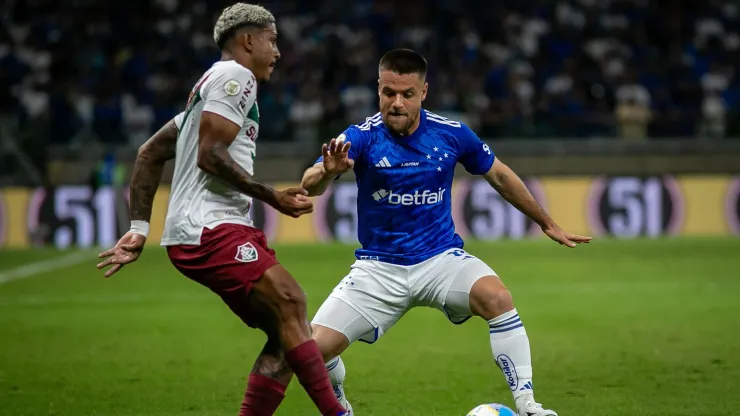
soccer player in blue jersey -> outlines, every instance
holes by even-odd
[[[361,245],[350,271],[320,308],[312,322],[313,335],[324,355],[335,392],[345,408],[350,409],[342,387],[346,370],[339,355],[354,341],[376,342],[412,307],[427,306],[440,309],[452,323],[460,324],[475,314],[488,322],[493,356],[513,394],[519,416],[558,416],[554,411],[545,409],[534,399],[529,339],[509,292],[495,272],[484,262],[463,250],[463,241],[455,232],[451,211],[451,190],[455,166],[459,162],[470,174],[481,175],[508,201],[538,224],[549,238],[568,247],[589,242],[592,238],[569,233],[560,228],[537,202],[517,175],[494,155],[493,151],[465,125],[421,109],[429,87],[425,80],[427,62],[422,55],[408,49],[397,49],[384,54],[379,66],[380,112],[359,125],[352,126],[323,147],[323,156],[303,175],[302,186],[311,195],[321,195],[338,176],[353,168],[358,188],[358,234]]]

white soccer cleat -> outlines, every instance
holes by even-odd
[[[544,409],[543,406],[535,401],[533,395],[528,394],[518,397],[515,402],[517,411],[519,416],[558,416],[556,412],[548,409]]]
[[[351,416],[355,415],[353,411],[353,409],[350,403],[345,399],[344,399],[340,401],[340,403],[347,411],[347,416]]]
[[[347,409],[347,416],[351,416],[354,415],[352,407],[348,400],[346,398],[343,388],[343,383],[338,385],[333,385],[334,392],[339,402],[346,411]]]

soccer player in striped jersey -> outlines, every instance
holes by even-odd
[[[351,409],[342,389],[346,369],[339,356],[353,341],[377,342],[411,307],[422,306],[438,308],[452,323],[461,324],[474,315],[488,321],[490,342],[494,359],[512,393],[519,416],[557,416],[554,411],[543,408],[534,398],[529,338],[509,292],[495,272],[484,262],[463,250],[463,241],[455,231],[451,211],[451,189],[455,167],[459,162],[470,174],[481,175],[507,200],[539,225],[548,237],[567,247],[589,242],[591,238],[564,232],[537,202],[517,175],[494,155],[493,151],[465,125],[420,108],[429,88],[425,80],[427,64],[422,55],[410,50],[399,49],[388,52],[379,63],[379,86],[380,112],[360,125],[352,126],[323,147],[323,154],[303,176],[302,187],[312,195],[321,195],[336,177],[353,168],[357,184],[358,237],[362,247],[356,251],[356,260],[349,273],[336,287],[312,320],[313,335],[324,355],[335,392],[345,407]]]

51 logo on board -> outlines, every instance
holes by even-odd
[[[587,213],[590,225],[596,235],[610,235],[622,238],[645,237],[654,237],[677,234],[680,230],[684,220],[684,202],[678,184],[671,176],[656,177],[615,177],[598,179],[592,185],[588,199]]]
[[[128,188],[103,187],[96,190],[88,186],[64,186],[55,188],[39,188],[34,191],[30,200],[27,221],[29,233],[36,245],[50,245],[60,248],[75,246],[83,248],[95,246],[112,247],[129,228],[128,205]],[[263,230],[268,238],[273,239],[277,228],[277,213],[260,201],[255,200],[250,210],[250,214],[255,226]],[[165,205],[154,209],[166,209]],[[166,187],[159,192],[167,192]]]
[[[128,195],[127,189],[104,187],[95,190],[89,186],[64,186],[55,188],[38,188],[33,192],[29,205],[27,221],[29,233],[36,244],[49,244],[59,248],[74,246],[85,248],[98,245],[107,246],[115,244],[120,236],[128,229],[127,199]]]
[[[452,210],[456,230],[462,238],[470,237],[482,240],[519,239],[534,235],[539,235],[540,231],[539,226],[509,203],[484,179],[459,180],[452,201]],[[538,181],[534,179],[522,179],[539,204],[546,208],[544,193]]]

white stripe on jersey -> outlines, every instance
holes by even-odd
[[[437,123],[450,126],[459,128],[461,127],[461,123],[457,121],[451,120],[433,113],[427,110],[424,110],[427,116],[427,120],[433,121]]]
[[[434,117],[441,120],[448,121],[454,121],[448,118],[432,112],[428,110],[425,109],[424,112],[429,116]]]
[[[364,131],[368,131],[373,127],[381,125],[383,123],[382,119],[377,121],[376,121],[371,124],[368,125],[367,123],[362,126],[359,127],[359,129]]]
[[[365,122],[364,123],[360,125],[355,125],[361,130],[370,130],[371,126],[376,126],[382,123],[382,116],[380,112],[375,114],[375,115],[371,117],[367,117]]]
[[[427,116],[427,119],[436,123],[446,125],[453,127],[459,128],[461,127],[461,123],[442,116],[438,115],[427,110],[424,110]],[[356,125],[360,130],[367,131],[376,126],[380,125],[382,122],[382,117],[381,113],[378,113],[373,116],[366,118],[366,121],[362,124]]]

